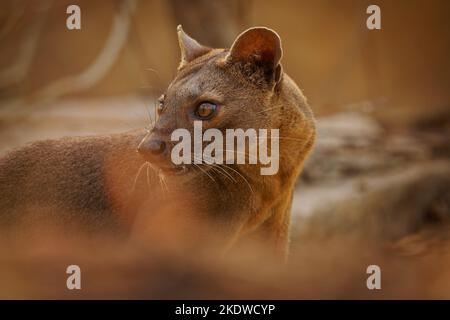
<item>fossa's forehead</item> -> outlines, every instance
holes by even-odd
[[[168,89],[166,93],[166,99],[175,99],[173,100],[183,99],[199,95],[207,89],[207,79],[201,71],[200,73],[193,73],[187,76],[180,79],[176,79],[176,81],[172,82]]]
[[[188,96],[193,96],[200,95],[206,91],[220,91],[220,87],[227,81],[225,71],[216,64],[222,58],[219,56],[213,56],[208,59],[190,66],[188,66],[182,69],[168,87],[166,94],[167,98],[180,98]]]
[[[179,80],[186,77],[189,77],[189,75],[203,72],[207,72],[217,68],[219,61],[223,61],[228,51],[227,49],[212,49],[210,52],[199,57],[178,69],[178,71],[174,80],[175,81]]]

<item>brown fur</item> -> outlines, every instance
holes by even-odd
[[[211,228],[224,234],[228,246],[245,237],[262,236],[278,253],[285,254],[287,250],[290,209],[293,188],[304,161],[313,144],[315,133],[313,116],[300,89],[283,71],[280,62],[282,53],[280,40],[276,33],[266,28],[249,29],[238,37],[230,50],[206,48],[178,29],[182,58],[178,73],[165,93],[164,110],[149,134],[142,130],[115,135],[40,141],[11,152],[0,160],[0,219],[4,224],[13,225],[22,220],[26,211],[34,224],[36,217],[55,217],[65,223],[76,221],[92,230],[119,230],[136,229],[136,221],[153,220],[157,215],[170,222],[181,219],[214,221]],[[280,132],[280,168],[277,174],[270,176],[261,176],[258,165],[228,165],[227,175],[202,164],[205,172],[192,170],[186,175],[165,175],[161,184],[159,169],[148,170],[144,160],[136,151],[138,145],[156,137],[169,142],[171,132],[178,127],[192,130],[192,120],[187,116],[194,105],[203,99],[218,99],[224,106],[218,116],[204,123],[203,130],[212,127],[223,130],[227,128],[278,128]],[[169,222],[169,230],[174,226]]]

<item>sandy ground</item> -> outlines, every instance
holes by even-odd
[[[95,135],[128,131],[148,125],[149,115],[153,115],[154,105],[151,99],[134,96],[114,97],[94,99],[74,99],[34,105],[27,105],[17,101],[0,106],[0,130],[1,134],[0,143],[0,152],[4,153],[9,149],[19,146],[31,141],[68,136]]]

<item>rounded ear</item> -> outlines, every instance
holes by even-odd
[[[181,25],[178,25],[177,30],[179,44],[181,52],[181,59],[179,69],[181,68],[196,58],[205,54],[209,52],[211,48],[202,45],[185,33]]]
[[[280,62],[282,55],[281,39],[275,31],[265,27],[255,27],[247,30],[240,34],[234,42],[226,59],[227,62],[249,62],[261,65],[274,71]]]

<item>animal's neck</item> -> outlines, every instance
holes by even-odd
[[[210,171],[215,182],[204,180],[204,186],[214,200],[215,205],[211,207],[212,213],[226,219],[225,224],[230,227],[229,233],[231,245],[244,239],[257,237],[269,241],[274,247],[274,251],[284,256],[286,253],[289,228],[289,219],[292,191],[299,171],[298,164],[295,168],[288,165],[280,164],[280,170],[277,174],[270,176],[261,175],[258,166],[246,165],[229,166],[225,168],[227,175],[220,171]]]

